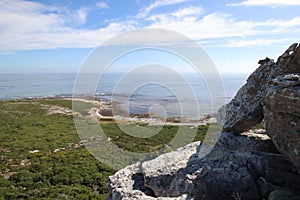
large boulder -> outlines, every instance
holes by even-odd
[[[217,143],[210,153],[203,157],[199,154],[202,143],[198,142],[192,143],[173,152],[161,155],[155,159],[127,167],[121,170],[109,178],[109,185],[110,195],[109,199],[113,200],[126,199],[166,200],[197,199],[260,199],[267,198],[274,191],[280,189],[288,190],[296,194],[300,186],[300,176],[296,170],[284,156],[276,152],[272,146],[271,140],[266,134],[253,132],[245,133],[239,136],[229,133],[221,132]],[[227,146],[226,140],[232,145]]]
[[[260,67],[256,69],[254,73],[247,79],[247,83],[239,90],[233,100],[228,104],[219,109],[217,117],[218,122],[222,127],[223,131],[230,131],[236,133],[240,133],[248,130],[255,125],[262,121],[264,117],[263,112],[264,101],[271,83],[272,83],[273,79],[280,75],[283,75],[287,73],[300,73],[300,49],[299,44],[295,43],[286,50],[278,59],[276,63],[272,60],[268,58],[259,61]]]
[[[271,137],[273,142],[279,151],[285,155],[294,164],[300,174],[300,74],[288,74],[288,75],[277,77],[273,82],[279,86],[271,87],[268,92],[267,96],[265,100],[264,115],[265,125],[267,130],[267,134]]]
[[[267,199],[272,192],[278,188],[286,188],[296,194],[300,187],[300,176],[291,164],[283,155],[270,153],[239,151],[233,151],[221,149],[214,149],[206,158],[200,161],[201,168],[199,168],[197,177],[194,180],[194,190],[192,196],[196,199],[210,200],[219,199],[245,199],[250,200],[263,199]]]
[[[187,190],[186,185],[188,180],[186,176],[190,173],[189,169],[185,169],[190,158],[196,154],[200,142],[194,142],[172,152],[164,154],[152,160],[141,163],[137,163],[120,170],[112,176],[109,177],[108,186],[110,193],[108,200],[159,200],[183,200],[187,199]],[[181,169],[183,169],[182,173],[176,173]],[[188,188],[192,188],[192,186]]]
[[[184,147],[172,152],[164,154],[160,156],[153,160],[147,161],[142,164],[142,169],[144,177],[146,187],[151,189],[154,192],[155,196],[168,197],[177,197],[186,194],[190,193],[191,188],[193,187],[189,175],[193,174],[194,171],[198,170],[198,165],[191,167],[190,163],[196,164],[198,160],[196,154],[197,156],[197,149],[201,142],[195,142],[190,144],[189,144]]]

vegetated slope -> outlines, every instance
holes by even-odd
[[[106,184],[108,177],[116,171],[103,164],[94,158],[85,148],[82,144],[77,134],[72,115],[70,114],[48,114],[50,106],[63,107],[66,109],[71,109],[73,101],[58,99],[34,100],[0,101],[0,199],[55,199],[59,198],[64,199],[106,199],[108,193]],[[118,127],[114,121],[106,122],[100,124],[109,138],[117,145],[121,148],[136,152],[145,152],[155,150],[166,144],[173,138],[177,131],[178,127],[174,126],[165,126],[157,135],[146,139],[129,136],[122,132]],[[196,138],[198,140],[202,139],[207,131],[207,126],[199,126]]]
[[[0,145],[1,157],[0,168],[1,172],[0,181],[0,198],[9,199],[13,199],[22,198],[27,199],[56,198],[60,196],[70,197],[84,199],[90,197],[98,199],[105,199],[106,189],[106,179],[114,171],[93,158],[85,148],[79,145],[79,139],[71,115],[53,114],[55,115],[47,115],[47,111],[41,103],[46,102],[30,101],[6,101],[0,103]],[[57,105],[62,105],[68,102],[58,101]]]

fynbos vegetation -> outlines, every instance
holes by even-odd
[[[106,184],[108,177],[116,171],[96,160],[82,145],[77,134],[72,115],[70,111],[72,104],[71,100],[53,99],[39,100],[0,101],[0,150],[1,154],[0,159],[0,199],[99,199],[106,199],[108,193]],[[107,135],[118,147],[135,152],[143,152],[154,151],[166,144],[173,138],[177,131],[178,126],[164,126],[160,133],[150,138],[140,138],[129,136],[122,132],[113,120],[100,123],[102,128]],[[207,131],[207,126],[200,126],[195,140],[201,140]],[[191,127],[186,127],[187,131]]]

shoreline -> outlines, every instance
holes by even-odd
[[[27,97],[15,99],[0,99],[0,101],[22,101],[26,100],[30,101],[41,100],[59,100],[80,101],[95,104],[95,108],[92,108],[89,112],[90,116],[96,117],[100,120],[115,121],[121,123],[133,123],[139,125],[161,125],[182,126],[186,125],[187,126],[198,126],[205,125],[211,123],[216,123],[216,114],[212,114],[204,115],[203,117],[199,117],[199,119],[188,119],[184,117],[173,116],[165,117],[156,116],[155,114],[151,113],[137,114],[129,113],[129,115],[118,105],[121,103],[112,101],[105,99],[97,98],[87,95],[82,96],[70,97],[62,96],[40,97]],[[55,106],[54,110],[57,109],[57,113],[70,115],[70,111],[73,115],[74,114],[72,110],[60,108],[57,106]],[[121,115],[113,115],[113,106],[116,106],[116,109],[122,113],[126,113],[127,114]],[[56,113],[53,111],[53,107],[51,113]]]
[[[146,125],[144,124],[151,125],[168,125],[177,126],[181,125],[192,126],[198,126],[205,125],[209,123],[216,123],[216,114],[205,115],[197,119],[189,119],[184,117],[182,118],[177,116],[171,117],[161,117],[154,114],[149,113],[139,114],[134,114],[130,113],[129,116],[123,115],[113,115],[112,107],[117,105],[116,109],[120,109],[122,114],[126,112],[118,106],[119,102],[112,102],[99,98],[95,100],[90,100],[78,98],[63,98],[69,100],[75,100],[87,102],[91,103],[95,103],[100,107],[90,112],[91,115],[97,117],[101,120],[114,120],[121,123],[132,123]]]

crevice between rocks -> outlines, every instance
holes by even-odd
[[[134,190],[138,190],[142,192],[147,196],[153,197],[155,198],[157,197],[152,189],[146,186],[145,187],[145,182],[144,175],[141,173],[137,173],[132,175],[132,179],[134,183],[133,182],[132,189]]]

